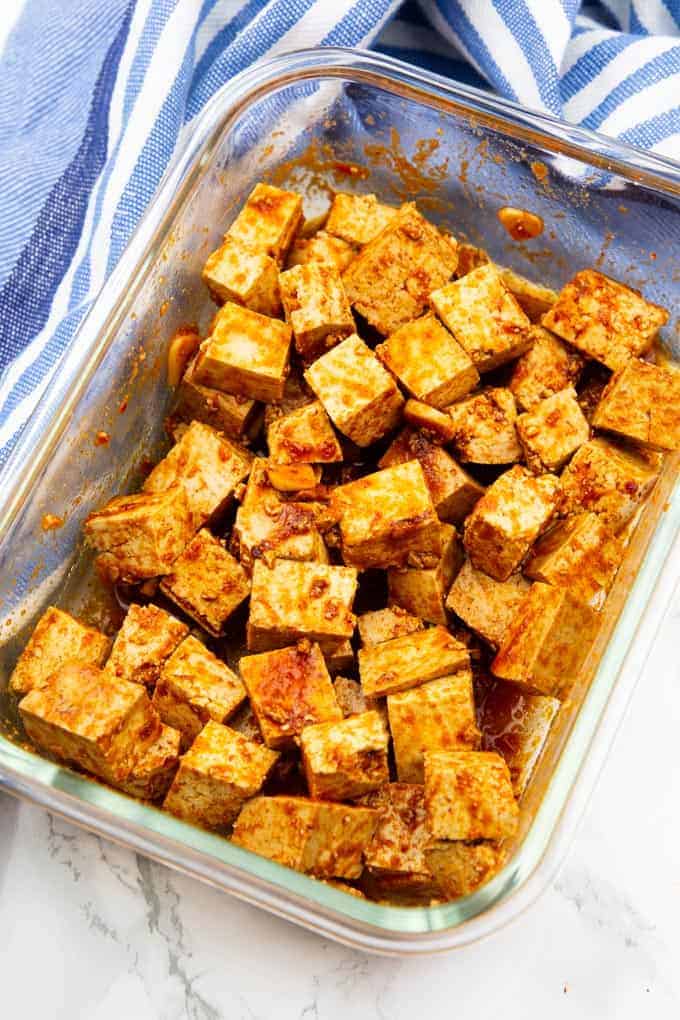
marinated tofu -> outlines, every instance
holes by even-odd
[[[132,603],[129,608],[121,627],[116,635],[110,655],[106,663],[105,672],[115,678],[143,684],[152,690],[155,686],[165,662],[189,632],[188,626],[157,606],[151,605],[139,605]]]
[[[658,469],[644,457],[631,450],[598,437],[581,446],[563,472],[560,479],[560,510],[563,515],[570,515],[590,511],[599,515],[609,530],[617,533],[628,523],[637,511],[641,503],[650,493],[658,476]]]
[[[265,254],[282,264],[302,223],[302,200],[298,194],[263,183],[258,183],[252,191],[243,207],[229,228],[227,236],[237,242],[256,252]]]
[[[390,602],[414,616],[430,623],[446,625],[447,621],[445,599],[453,580],[464,559],[462,545],[454,527],[449,524],[442,524],[440,528],[441,538],[441,552],[431,566],[396,568],[388,569],[388,592]]]
[[[512,789],[510,774],[507,765],[501,756],[492,752],[472,751],[438,751],[425,753],[425,800],[428,825],[433,838],[444,840],[497,840],[512,837],[517,831],[519,812]]]
[[[262,251],[257,251],[228,234],[219,248],[211,253],[203,269],[202,277],[215,301],[221,305],[227,301],[242,305],[255,312],[270,316],[277,316],[282,308],[279,290],[279,267],[276,260]]]
[[[296,349],[303,359],[310,360],[337,344],[342,339],[355,332],[355,323],[340,274],[335,268],[314,262],[303,265],[298,265],[280,274],[279,285],[286,321],[291,325]]]
[[[341,462],[343,458],[341,447],[329,419],[320,401],[314,401],[272,421],[267,430],[267,439],[271,461],[278,464],[321,464]]]
[[[54,673],[69,662],[85,666],[99,667],[104,664],[111,648],[110,638],[95,629],[84,625],[69,614],[51,605],[40,618],[18,660],[9,681],[10,690],[21,696],[42,685]]]
[[[362,688],[365,696],[370,697],[384,696],[406,690],[469,667],[470,661],[468,649],[442,626],[436,626],[374,645],[364,647],[358,651],[358,662]]]
[[[601,517],[592,512],[584,512],[567,518],[559,522],[536,543],[524,569],[527,577],[567,589],[573,597],[597,609],[601,608],[615,577],[622,555],[621,543],[612,537]]]
[[[473,843],[458,840],[430,842],[424,852],[425,862],[443,897],[447,899],[456,899],[470,894],[484,884],[499,871],[504,859],[504,854],[493,840]]]
[[[287,263],[287,269],[298,265],[319,264],[335,269],[341,274],[346,269],[357,253],[356,247],[340,238],[332,235],[323,229],[308,237],[298,237],[290,250]]]
[[[589,425],[578,403],[576,391],[572,388],[567,388],[543,400],[517,418],[516,426],[527,464],[536,475],[550,471],[558,472],[572,456],[590,437]]]
[[[422,620],[412,616],[399,607],[391,607],[368,612],[358,616],[357,624],[361,643],[366,646],[378,644],[422,630],[423,624]]]
[[[562,341],[540,325],[534,325],[531,329],[532,344],[527,351],[518,358],[514,365],[508,385],[520,409],[528,411],[545,399],[569,387],[575,386],[579,379],[584,365],[584,358],[577,350]]]
[[[388,752],[389,735],[381,714],[373,709],[335,722],[324,722],[306,726],[301,732],[300,745],[303,765],[310,795],[313,799],[338,801],[354,799],[380,787],[389,781]]]
[[[493,647],[498,647],[509,624],[530,584],[520,573],[513,574],[504,581],[495,580],[483,571],[476,569],[470,560],[466,560],[459,571],[448,593],[445,604],[447,609],[457,615],[463,623]]]
[[[393,220],[397,213],[397,209],[379,202],[374,194],[363,195],[346,193],[338,193],[334,196],[325,226],[326,233],[342,240],[356,248],[362,247],[371,241]]]
[[[373,836],[364,853],[365,864],[372,878],[379,880],[378,888],[381,894],[425,890],[432,892],[432,876],[426,861],[426,851],[431,839],[426,819],[423,785],[399,782],[386,784],[362,798],[362,804],[377,811],[379,815],[379,820]]]
[[[145,801],[157,801],[164,798],[172,782],[177,769],[179,760],[181,734],[170,726],[162,725],[159,737],[140,756],[135,763],[127,779],[118,784],[118,788],[130,796]]]
[[[595,410],[592,425],[655,450],[675,450],[680,448],[680,372],[675,368],[656,365],[633,358],[613,376]]]
[[[462,461],[480,464],[513,464],[522,458],[522,451],[516,427],[517,411],[512,391],[503,387],[488,387],[478,393],[448,407],[447,411],[453,421],[454,431],[453,442],[458,456]]]
[[[436,443],[446,444],[452,441],[455,435],[455,427],[449,414],[420,401],[408,399],[404,405],[403,416],[404,422],[415,430],[423,432],[426,437]]]
[[[232,439],[238,440],[249,436],[257,424],[259,404],[250,398],[223,392],[215,388],[202,385],[195,380],[196,358],[189,363],[179,385],[173,413],[179,420],[189,424],[194,421],[201,422]]]

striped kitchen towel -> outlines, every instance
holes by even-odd
[[[680,0],[606,0],[586,7],[577,0],[303,0],[49,0],[4,0],[0,44],[4,36],[0,98],[0,466],[4,463],[96,294],[113,268],[186,128],[216,90],[248,64],[291,49],[321,45],[369,46],[459,80],[492,89],[530,107],[543,110],[680,159]]]

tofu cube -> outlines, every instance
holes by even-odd
[[[429,297],[432,308],[465,350],[479,372],[487,372],[522,354],[531,344],[530,321],[504,283],[497,268],[489,263],[473,270],[461,278],[432,292]]]
[[[374,834],[364,853],[365,864],[373,876],[382,877],[391,876],[409,879],[415,884],[431,884],[431,876],[426,861],[425,852],[431,837],[427,827],[423,786],[399,782],[386,784],[362,798],[362,804],[379,812],[379,820]]]
[[[363,692],[366,697],[378,697],[403,691],[469,667],[470,661],[468,649],[442,626],[437,626],[374,645],[364,647],[358,651],[359,670]]]
[[[423,630],[423,621],[410,615],[398,606],[383,609],[367,612],[358,617],[358,630],[361,641],[364,646],[379,644],[389,640]]]
[[[426,314],[400,327],[376,348],[376,354],[414,398],[438,408],[442,408],[466,395],[479,382],[479,375],[470,358],[448,330],[431,314]]]
[[[622,550],[618,541],[611,536],[601,518],[596,513],[586,512],[565,519],[556,525],[536,543],[525,567],[526,577],[567,589],[574,598],[597,609],[601,607],[612,584],[621,560]]]
[[[222,245],[208,257],[201,275],[214,300],[219,304],[229,301],[246,307],[263,315],[276,316],[280,314],[281,308],[278,279],[279,269],[276,260],[263,252],[258,252],[227,234]]]
[[[360,568],[399,566],[422,556],[439,556],[441,549],[441,537],[440,526],[421,466],[417,461],[411,460],[406,463],[378,471],[337,488],[332,493],[331,506],[338,514],[344,562]]]
[[[680,448],[680,372],[675,368],[651,364],[635,359],[630,359],[624,368],[615,374],[606,389],[594,413],[593,425],[652,448],[660,450],[675,450]]]
[[[303,490],[313,489],[320,483],[322,474],[321,468],[310,464],[278,464],[270,461],[267,466],[267,473],[270,484],[279,492],[290,493],[298,493]]]
[[[457,454],[462,461],[480,464],[511,464],[521,459],[522,450],[516,430],[517,414],[515,401],[511,391],[503,387],[489,387],[447,408],[455,429],[453,440]]]
[[[182,642],[165,663],[154,692],[152,703],[162,721],[180,732],[184,750],[190,746],[209,719],[224,724],[246,700],[246,689],[237,675],[193,636],[189,636]]]
[[[535,540],[548,524],[556,509],[559,480],[548,474],[536,477],[521,466],[516,465],[497,479],[487,490],[466,521],[463,542],[474,567],[485,572],[498,581],[506,581],[522,562]]]
[[[471,671],[465,667],[457,673],[434,680],[407,691],[390,695],[387,699],[389,723],[393,741],[398,779],[405,783],[424,783],[424,752],[476,749],[480,747],[480,734],[477,728]]]
[[[334,196],[325,226],[326,233],[342,239],[354,247],[361,247],[373,240],[389,224],[393,221],[398,212],[396,208],[380,203],[374,194],[361,194],[339,193]]]
[[[582,372],[584,360],[581,354],[539,325],[533,325],[530,332],[533,341],[528,350],[517,359],[508,384],[519,407],[523,410],[528,411],[548,397],[576,384]]]
[[[325,648],[324,653],[324,659],[329,672],[333,676],[340,672],[352,669],[354,662],[354,651],[350,640],[346,639],[337,644],[333,643],[328,643]]]
[[[484,492],[483,487],[457,463],[453,457],[436,442],[430,439],[426,433],[406,427],[398,435],[378,463],[380,468],[387,468],[415,460],[419,462],[437,515],[441,520],[461,523]]]
[[[84,523],[85,540],[98,551],[97,566],[101,576],[113,583],[120,582],[131,583],[169,573],[173,564],[191,539],[194,529],[184,486],[176,485],[158,493],[139,493],[114,498],[100,510],[92,512]]]
[[[239,669],[264,739],[268,746],[275,748],[292,748],[305,727],[318,723],[338,722],[342,717],[328,670],[319,646],[302,640],[298,645],[240,658]]]
[[[156,606],[131,604],[122,625],[115,638],[111,654],[106,664],[105,673],[115,678],[142,684],[150,688],[155,687],[165,662],[189,632],[188,626]]]
[[[466,560],[456,577],[446,599],[446,608],[454,613],[472,630],[493,647],[498,647],[509,624],[530,585],[520,574],[514,574],[504,581],[497,581],[482,571],[475,569],[470,560]]]
[[[367,712],[371,707],[371,702],[364,697],[361,686],[357,680],[344,676],[337,676],[332,680],[334,693],[342,714],[346,718]]]
[[[640,293],[592,269],[586,269],[577,273],[560,292],[556,303],[542,318],[542,325],[573,345],[587,357],[600,361],[613,370],[620,368],[633,356],[640,356],[649,350],[659,328],[668,321],[668,312],[661,307],[646,301]]]
[[[560,509],[563,514],[568,515],[589,511],[597,513],[610,531],[617,532],[632,518],[641,503],[651,491],[658,476],[658,470],[644,458],[633,451],[624,449],[602,438],[596,438],[581,446],[561,475]]]
[[[136,761],[128,778],[119,784],[118,788],[130,796],[145,801],[156,801],[164,798],[172,782],[178,766],[180,750],[180,733],[171,727],[163,725],[159,737],[141,755]]]
[[[272,421],[267,430],[267,439],[271,460],[279,464],[319,464],[341,462],[343,458],[342,450],[328,417],[320,401],[314,401]]]
[[[250,741],[232,729],[210,719],[200,732],[189,750],[181,757],[178,771],[164,801],[164,809],[182,819],[207,828],[225,828],[233,823],[246,801],[258,793],[279,757],[278,753]]]
[[[264,183],[258,183],[250,194],[243,207],[227,232],[227,236],[252,250],[269,256],[282,264],[302,222],[302,200],[299,195]]]
[[[111,678],[94,666],[67,662],[21,699],[19,710],[28,738],[57,758],[77,765],[104,780],[116,784],[128,778],[136,761],[160,735],[161,725],[143,686]]]
[[[431,623],[446,625],[447,617],[444,603],[451,584],[464,559],[461,543],[454,527],[449,524],[441,524],[442,552],[433,566],[418,568],[389,568],[388,573],[388,589],[390,602],[416,617]]]
[[[292,331],[288,324],[255,312],[228,301],[218,312],[213,321],[211,334],[201,345],[194,370],[194,379],[200,384],[226,392],[265,402],[275,401],[283,399],[286,377],[288,373]]]
[[[192,540],[161,582],[161,591],[209,633],[216,637],[221,635],[228,619],[248,596],[250,589],[248,577],[240,564],[208,530],[202,528]]]
[[[260,559],[271,566],[276,558],[327,562],[328,556],[322,536],[316,526],[313,506],[284,502],[270,481],[268,461],[258,458],[254,461],[242,505],[237,510],[231,542],[236,546],[243,567],[251,572],[254,563]]]
[[[371,241],[367,244],[344,272],[343,279],[350,304],[383,336],[388,336],[401,326],[415,319],[425,310],[429,294],[446,283],[457,266],[457,254],[455,246],[447,241],[418,211],[413,203],[403,205],[387,226]]]
[[[425,754],[425,799],[427,819],[432,836],[436,839],[453,840],[503,839],[514,836],[518,826],[519,811],[512,790],[510,775],[507,765],[501,756],[492,752],[472,751],[438,751]]]
[[[340,275],[337,270],[319,263],[310,263],[306,265],[294,267],[280,274],[279,285],[286,321],[290,323],[293,333],[296,349],[303,359],[310,360],[337,344],[339,340],[354,333],[356,327]]]
[[[448,443],[452,441],[455,435],[455,427],[449,414],[422,402],[409,398],[404,405],[403,416],[405,423],[416,431],[422,431],[429,440],[436,443]]]
[[[516,299],[518,303],[532,323],[539,323],[543,314],[549,311],[557,301],[558,295],[556,291],[543,285],[534,282],[506,267],[498,267],[504,284]]]
[[[519,800],[527,787],[544,748],[552,726],[560,707],[560,701],[556,698],[530,693],[511,683],[496,681],[486,693],[480,704],[480,728],[482,732],[483,749],[500,753],[508,765],[515,797]]]
[[[64,611],[51,606],[42,615],[17,661],[9,682],[9,687],[14,693],[23,695],[40,686],[55,672],[68,662],[74,662],[84,666],[102,666],[108,656],[111,645],[110,639],[95,629],[86,626]]]
[[[515,616],[506,630],[498,651],[491,665],[492,673],[499,678],[513,681],[536,693],[557,696],[566,694],[577,678],[593,643],[599,625],[597,613],[591,608],[577,601],[565,590],[540,582],[534,582],[517,609]]]
[[[305,379],[321,402],[334,425],[360,447],[367,447],[398,425],[404,401],[392,377],[364,342],[354,333],[312,364],[305,373]]]
[[[467,843],[460,841],[436,841],[429,844],[424,853],[426,864],[439,888],[441,897],[451,900],[456,899],[470,894],[487,882],[499,871],[504,859],[504,854],[494,842]]]
[[[222,436],[209,426],[198,422],[193,422],[163,460],[150,473],[144,483],[144,492],[161,493],[177,484],[185,488],[193,528],[197,530],[218,517],[228,506],[238,485],[249,473],[253,457],[247,450]]]
[[[581,445],[589,441],[590,427],[580,408],[575,390],[570,387],[545,399],[517,418],[517,431],[529,469],[538,474],[548,471],[559,471]]]
[[[339,642],[351,638],[356,623],[352,608],[357,586],[357,572],[354,568],[314,563],[304,563],[288,560],[276,560],[271,568],[261,561],[255,562],[247,634],[249,651],[262,651],[283,647],[303,637],[320,643],[322,651],[327,648],[334,650]]]
[[[234,826],[232,841],[239,846],[301,872],[323,877],[357,879],[363,870],[363,849],[370,842],[378,822],[378,812],[368,808],[311,800],[303,797],[278,796],[274,797],[258,797],[245,804]]]
[[[353,245],[320,229],[313,236],[297,238],[290,251],[287,263],[287,269],[299,265],[318,264],[333,268],[340,273],[344,271],[356,255],[357,251]]]
[[[456,279],[466,275],[473,270],[487,264],[491,261],[487,252],[480,248],[471,244],[463,242],[458,242],[457,246],[458,260],[458,264],[454,275]]]
[[[388,750],[389,734],[380,713],[372,710],[335,722],[320,723],[304,727],[300,739],[302,760],[310,796],[318,800],[344,800],[356,798],[389,782]]]
[[[182,421],[189,423],[199,421],[235,440],[251,435],[257,425],[259,405],[252,399],[239,395],[224,393],[217,389],[202,385],[195,380],[195,372],[196,358],[189,365],[179,385],[173,414]]]

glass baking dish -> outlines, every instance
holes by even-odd
[[[308,217],[322,210],[332,187],[376,192],[386,202],[415,199],[426,214],[473,243],[482,243],[497,261],[558,288],[576,270],[590,264],[644,291],[648,298],[674,310],[680,297],[680,274],[675,256],[680,220],[680,168],[671,162],[384,57],[340,48],[292,53],[246,71],[225,86],[200,113],[143,220],[84,323],[5,469],[0,494],[0,788],[331,938],[378,953],[431,953],[467,944],[510,920],[545,887],[568,843],[650,647],[674,577],[670,554],[680,526],[680,491],[676,485],[678,457],[669,457],[603,613],[602,633],[581,683],[563,707],[523,804],[520,834],[508,864],[486,887],[460,901],[428,908],[387,906],[360,899],[254,855],[38,756],[25,744],[6,680],[36,618],[51,601],[100,625],[107,612],[79,534],[84,517],[113,494],[135,488],[143,462],[160,454],[170,395],[165,382],[165,343],[179,325],[193,320],[204,327],[212,311],[200,278],[200,268],[254,182],[263,178],[304,191]],[[547,228],[541,237],[527,245],[512,242],[494,213],[503,205],[523,206],[543,217]],[[663,337],[671,354],[678,355],[676,323],[672,320]],[[43,532],[40,521],[47,512],[64,518],[63,527]],[[100,429],[111,434],[107,445],[94,442]]]

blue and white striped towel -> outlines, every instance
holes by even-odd
[[[248,64],[288,50],[317,45],[370,46],[457,79],[493,89],[528,106],[542,109],[664,154],[680,159],[680,0],[606,0],[586,7],[578,0],[401,0],[105,0],[4,0],[17,14],[13,26],[3,5],[6,39],[0,77],[0,390],[0,466],[6,460],[65,349],[152,196],[182,132],[220,86]]]

